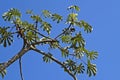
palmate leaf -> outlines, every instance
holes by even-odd
[[[75,37],[72,37],[71,42],[72,43],[71,47],[76,48],[78,44],[79,47],[84,47],[85,45],[85,41],[82,36],[81,33],[78,33],[78,35],[77,33]]]
[[[33,33],[35,32],[29,31],[26,33],[26,37],[29,42],[33,42],[37,40],[38,39],[37,34]]]
[[[70,43],[72,36],[68,35],[64,35],[60,37],[62,38],[61,39],[63,43]]]
[[[82,63],[79,63],[81,64],[77,66],[74,72],[74,75],[84,73],[85,69]]]
[[[3,44],[4,47],[10,46],[13,41],[13,35],[9,32],[7,32],[7,29],[9,28],[2,27],[4,28],[0,28],[0,44]]]
[[[2,77],[3,79],[6,74],[7,73],[6,70],[2,70],[4,71],[0,72],[0,74]],[[2,67],[2,64],[0,64],[0,67]]]
[[[10,46],[13,41],[13,35],[12,37],[11,33],[6,33],[3,35],[2,36],[0,39],[0,44],[3,44],[4,47],[7,47],[9,45]]]
[[[44,23],[43,21],[41,26],[45,32],[46,31],[49,35],[52,27],[49,23],[45,22]]]
[[[77,20],[78,22],[78,17],[77,19],[78,14],[76,13],[70,13],[67,18],[67,23],[69,23],[73,25],[74,25]]]
[[[61,16],[57,14],[52,14],[52,17],[51,17],[53,21],[57,21],[58,24],[61,20],[62,22],[62,16]]]
[[[21,14],[18,9],[12,8],[9,10],[7,11],[9,12],[5,12],[2,16],[5,21],[9,21],[13,19],[16,19],[18,16],[20,19],[21,15]]]
[[[71,6],[70,7],[69,5],[68,10],[70,9],[78,11],[80,11],[80,8],[78,6],[74,5]]]
[[[36,31],[36,27],[33,26],[35,25],[28,23],[30,22],[24,21],[23,21],[21,25],[23,27],[24,31],[28,32],[29,31],[35,32]]]
[[[32,15],[31,17],[34,21],[41,22],[42,22],[42,20],[39,15]]]
[[[33,11],[32,10],[28,10],[27,9],[26,14],[33,14]]]
[[[84,52],[83,47],[76,47],[74,50],[75,56],[77,59],[81,59],[84,55]]]
[[[15,23],[18,25],[22,25],[22,22],[20,18],[16,18]]]
[[[50,47],[50,48],[54,49],[59,47],[59,43],[57,42],[51,42],[49,43]]]
[[[85,54],[87,54],[87,56],[90,60],[94,60],[98,57],[98,53],[95,51],[89,51]]]
[[[9,27],[1,27],[0,25],[0,35],[4,35],[7,31],[7,29],[11,28]]]
[[[88,33],[91,33],[93,29],[91,25],[90,25],[86,22],[82,20],[78,22],[75,22],[76,25],[82,28],[83,26],[84,30],[85,31]]]
[[[74,71],[76,68],[76,62],[72,61],[74,60],[69,59],[64,62],[64,63],[67,68],[72,72],[74,72]]]
[[[48,56],[43,56],[43,61],[47,63],[53,61],[48,57],[49,55],[51,58],[52,54],[50,53],[46,55],[48,55]]]
[[[66,57],[64,58],[68,57],[69,53],[68,49],[64,48],[61,48],[62,57]]]
[[[51,17],[52,14],[47,10],[43,10],[42,13],[46,19],[48,16],[48,18]]]
[[[93,74],[95,76],[97,71],[96,66],[96,65],[91,63],[89,59],[88,61],[87,68],[87,73],[90,78]]]

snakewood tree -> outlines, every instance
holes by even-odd
[[[9,22],[11,25],[12,26],[6,25],[4,25],[0,24],[0,42],[1,46],[8,47],[13,45],[11,44],[18,40],[21,42],[22,39],[22,43],[21,44],[23,45],[18,53],[8,60],[8,61],[0,63],[0,73],[3,78],[6,74],[6,69],[11,65],[17,60],[19,60],[20,69],[22,68],[21,61],[21,57],[31,51],[34,51],[38,53],[43,56],[43,61],[47,63],[52,62],[54,62],[61,66],[61,68],[73,78],[73,80],[77,80],[76,75],[81,74],[83,74],[85,71],[88,75],[89,76],[95,76],[97,71],[96,66],[96,65],[92,63],[94,59],[95,60],[97,58],[98,54],[96,51],[86,49],[86,42],[82,34],[87,34],[92,32],[92,26],[83,20],[78,19],[78,13],[80,10],[80,8],[78,6],[74,5],[67,7],[67,10],[69,10],[69,14],[65,15],[67,16],[61,16],[60,14],[49,12],[51,11],[45,10],[41,11],[40,15],[36,14],[31,10],[27,10],[26,13],[31,20],[29,23],[29,20],[23,20],[21,17],[22,14],[21,13],[18,9],[14,8],[9,9],[9,10],[2,15],[2,19],[3,18],[5,22]],[[54,24],[60,25],[62,24],[65,26],[61,27],[61,32],[59,32],[59,34],[51,34],[52,28],[53,30],[55,26]],[[57,54],[61,54],[62,55],[58,57],[64,58],[62,61],[58,58],[54,56],[56,53],[56,49],[58,52]],[[21,72],[21,80],[23,78],[22,73],[22,69]],[[49,50],[49,49],[53,51],[52,52],[50,51]],[[54,30],[54,32],[56,31],[58,30]],[[50,22],[53,21],[52,23]],[[41,48],[42,46],[42,50]],[[45,46],[45,50],[44,48]],[[55,50],[55,54],[54,52]]]

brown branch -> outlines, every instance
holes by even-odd
[[[64,68],[69,75],[73,77],[74,80],[77,80],[76,76],[74,74],[73,75],[71,71],[69,71],[65,65],[55,58],[42,51],[35,48],[32,49],[32,50],[41,54],[48,57],[55,62]]]
[[[39,32],[35,31],[37,33],[41,36],[46,38],[51,39],[50,37],[46,36],[43,34]]]
[[[24,80],[22,72],[22,68],[21,57],[19,59],[19,64],[20,72],[21,80]]]
[[[16,32],[11,33],[13,34],[18,33],[21,37],[23,40],[23,46],[21,50],[14,56],[9,60],[7,62],[3,62],[2,65],[1,67],[0,65],[0,73],[8,67],[17,60],[21,58],[26,52],[30,50],[31,46],[31,45],[28,44],[26,38],[25,40],[25,35],[24,34],[20,32],[22,30],[18,24],[14,21],[13,21],[15,25],[16,29]],[[20,61],[21,61],[21,60],[20,59]],[[21,64],[21,63],[20,62],[20,64]]]
[[[0,72],[1,72],[13,63],[26,53],[26,52],[30,50],[31,46],[27,46],[29,47],[23,48],[19,51],[21,52],[19,52],[9,60],[6,62],[5,61],[1,67],[0,65]]]
[[[30,44],[33,45],[38,45],[42,43],[53,42],[59,42],[57,40],[49,39],[45,40],[37,41],[37,42]]]

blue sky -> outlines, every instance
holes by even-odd
[[[99,52],[99,56],[96,62],[98,70],[97,75],[94,77],[89,77],[85,75],[80,75],[78,76],[78,80],[118,80],[120,79],[119,75],[120,69],[120,62],[119,64],[120,58],[120,53],[119,49],[120,43],[120,36],[119,38],[120,30],[120,21],[120,4],[119,6],[120,1],[118,0],[55,0],[57,1],[49,0],[23,0],[18,1],[16,0],[1,0],[0,2],[0,17],[5,11],[6,12],[8,9],[13,8],[18,8],[22,13],[26,13],[24,12],[29,9],[33,9],[36,13],[40,13],[41,10],[46,9],[51,11],[55,13],[58,13],[64,16],[67,13],[66,8],[71,5],[74,4],[78,5],[79,6],[81,10],[79,13],[79,18],[84,20],[91,24],[92,25],[94,30],[93,31],[91,34],[85,35],[85,38],[87,43],[86,47],[91,50],[95,50]],[[66,73],[64,73],[60,66],[55,64],[55,63],[49,64],[43,63],[41,55],[31,52],[30,53],[23,56],[23,73],[25,80],[43,80],[41,79],[48,80],[72,80],[72,78]],[[15,43],[11,46],[13,47],[3,48],[4,47],[0,46],[0,62],[8,60],[11,57],[16,53],[17,53],[21,46],[19,41],[15,41]],[[3,80],[20,80],[19,70],[18,61],[17,61],[7,69],[7,74]],[[3,25],[7,23],[4,23],[1,17],[0,18],[0,25]],[[0,79],[1,80],[2,80],[1,76]],[[19,45],[14,45],[17,44]]]

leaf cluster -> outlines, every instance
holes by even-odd
[[[2,70],[4,71],[0,72],[0,74],[2,77],[3,79],[6,74],[7,73],[6,70]],[[0,64],[0,68],[4,65]]]
[[[75,64],[77,63],[72,60],[70,58],[68,61],[67,59],[64,63],[64,64],[67,68],[68,69],[75,75],[78,74],[84,73],[85,69],[82,63],[81,63],[78,65]],[[66,71],[66,70],[65,69],[65,71]]]
[[[5,21],[10,21],[16,19],[17,17],[21,17],[21,13],[19,12],[20,11],[14,8],[12,8],[7,12],[5,12],[2,16]]]

